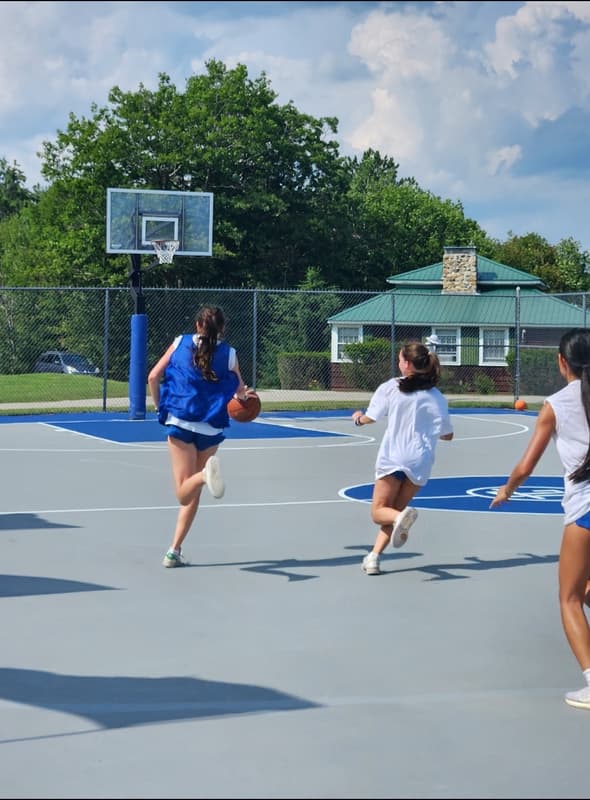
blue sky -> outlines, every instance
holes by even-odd
[[[538,233],[554,244],[571,236],[590,251],[590,2],[295,2],[43,2],[0,2],[0,156],[20,164],[30,185],[40,181],[39,147],[67,126],[69,113],[90,117],[92,104],[105,105],[112,86],[127,90],[156,87],[158,73],[165,71],[182,91],[189,76],[203,72],[206,60],[219,59],[229,68],[245,63],[252,80],[265,72],[281,103],[293,102],[299,111],[316,116],[333,116],[339,120],[338,138],[342,154],[359,156],[370,147],[398,162],[401,176],[413,176],[422,188],[463,205],[466,215],[476,220],[490,236],[503,240],[512,234]]]

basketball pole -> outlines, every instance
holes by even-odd
[[[130,254],[132,268],[129,276],[134,307],[131,319],[130,342],[129,395],[129,419],[145,419],[146,415],[147,356],[147,316],[145,312],[145,297],[143,293],[141,270],[141,254]]]

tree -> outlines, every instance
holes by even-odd
[[[208,191],[214,194],[214,253],[212,258],[176,258],[171,269],[152,274],[154,281],[168,284],[242,286],[291,284],[304,277],[308,264],[314,261],[321,229],[313,215],[317,213],[316,197],[328,192],[341,167],[337,143],[324,137],[336,131],[337,121],[331,118],[316,119],[297,111],[292,103],[280,106],[264,74],[252,81],[242,64],[229,71],[218,61],[209,61],[206,74],[189,77],[184,93],[177,91],[166,74],[160,74],[158,89],[152,93],[141,84],[137,92],[123,92],[117,87],[111,90],[107,108],[93,107],[90,119],[70,117],[67,129],[59,132],[56,141],[44,143],[42,175],[50,182],[62,204],[78,184],[91,191],[94,204],[102,194],[100,218],[85,213],[83,219],[93,226],[104,226],[104,199],[107,187],[131,187],[170,190]],[[79,227],[80,214],[66,227],[71,231]]]
[[[562,239],[557,245],[550,244],[544,237],[531,232],[519,237],[509,231],[509,238],[503,243],[496,243],[494,258],[501,262],[534,275],[542,280],[549,292],[568,292],[587,291],[590,287],[590,278],[588,271],[590,264],[590,254],[582,249],[579,242],[570,237]]]
[[[10,165],[5,158],[0,158],[0,221],[15,214],[25,205],[35,199],[37,190],[31,191],[24,186],[26,177],[15,160]]]
[[[587,251],[583,251],[579,242],[570,237],[560,240],[556,247],[556,259],[557,275],[551,290],[558,292],[571,292],[588,291],[590,287],[590,277],[588,273],[590,266],[590,255]]]
[[[556,263],[556,254],[555,249],[545,238],[538,234],[530,232],[522,236],[518,236],[509,231],[507,240],[503,243],[497,243],[494,252],[493,259],[536,276],[543,280],[548,286],[551,282],[551,276],[554,272]]]
[[[373,151],[367,151],[359,163],[354,161],[352,165],[353,174],[349,189],[350,216],[352,232],[351,259],[357,266],[358,287],[376,290],[383,288],[389,276],[441,261],[444,245],[475,244],[482,254],[490,252],[493,244],[477,223],[465,217],[461,203],[442,199],[420,188],[414,179],[397,179],[397,165],[390,159],[385,159]]]

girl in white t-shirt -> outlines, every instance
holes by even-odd
[[[558,367],[567,385],[546,399],[539,413],[533,434],[522,457],[512,471],[506,484],[499,488],[490,508],[505,503],[532,472],[552,439],[555,443],[564,471],[564,492],[562,504],[564,512],[564,528],[560,550],[558,578],[561,619],[568,643],[584,674],[586,685],[583,689],[566,693],[565,700],[569,705],[590,710],[590,628],[583,606],[590,603],[590,467],[590,329],[576,328],[564,334],[559,344]]]
[[[393,378],[379,386],[372,397],[366,412],[354,411],[352,418],[356,426],[369,424],[387,416],[387,427],[379,448],[375,469],[375,480],[371,512],[372,520],[380,526],[372,551],[363,559],[362,568],[369,575],[380,574],[380,555],[390,542],[395,547],[400,547],[407,541],[409,530],[417,517],[417,510],[409,504],[420,488],[426,484],[430,476],[434,462],[436,446],[439,439],[451,440],[454,436],[446,398],[436,387],[441,375],[438,356],[421,343],[411,342],[401,348],[398,361],[401,378]]]

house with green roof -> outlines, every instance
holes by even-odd
[[[497,391],[511,391],[514,377],[509,354],[519,352],[521,348],[555,348],[565,330],[575,327],[586,327],[589,321],[584,295],[553,295],[545,291],[545,284],[533,275],[478,255],[475,247],[445,247],[442,262],[393,276],[387,279],[393,289],[331,316],[328,320],[331,331],[331,358],[332,388],[348,388],[344,365],[351,360],[345,351],[347,345],[374,339],[387,339],[397,347],[405,341],[414,340],[425,342],[428,337],[434,337],[436,351],[444,371],[457,384],[467,384],[476,375],[485,375]]]

